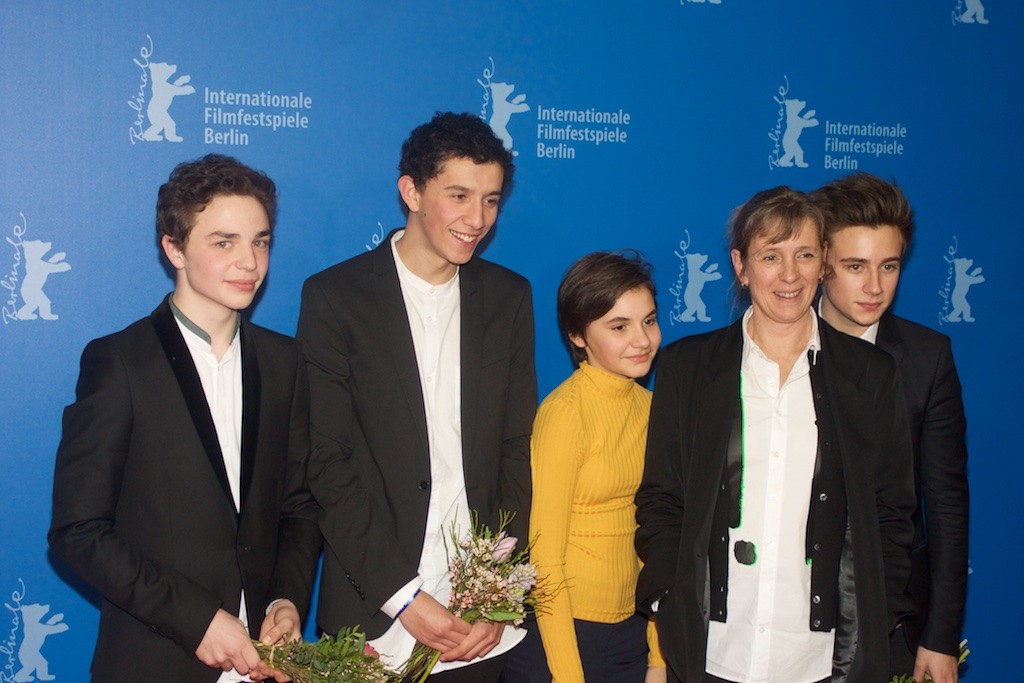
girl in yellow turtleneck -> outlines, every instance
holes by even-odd
[[[634,381],[648,374],[661,340],[650,268],[636,252],[602,253],[587,254],[570,268],[559,287],[557,304],[559,323],[579,368],[544,400],[535,419],[531,451],[533,490],[530,536],[536,540],[530,557],[550,586],[564,586],[540,615],[528,638],[512,651],[504,680],[567,683],[641,683],[665,679],[665,672],[652,625],[635,611],[635,588],[640,565],[633,543],[636,526],[634,497],[642,476],[651,393]]]

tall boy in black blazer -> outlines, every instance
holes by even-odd
[[[250,637],[270,642],[301,635],[301,615],[308,605],[320,543],[316,508],[305,479],[308,451],[308,387],[302,358],[295,341],[247,322],[239,313],[249,306],[266,275],[276,212],[276,188],[270,178],[228,157],[211,155],[176,167],[157,197],[157,229],[163,251],[176,272],[175,290],[148,316],[118,333],[90,342],[83,353],[76,402],[66,409],[54,477],[53,518],[48,540],[55,555],[103,595],[98,640],[91,669],[95,681],[238,681],[247,673],[258,679],[272,674],[259,660]]]
[[[965,415],[949,337],[893,315],[889,310],[897,290],[902,258],[911,242],[914,226],[912,208],[897,185],[860,171],[827,184],[812,194],[826,214],[826,274],[820,306],[821,316],[837,329],[875,343],[895,358],[901,375],[913,443],[915,483],[920,506],[914,516],[915,534],[909,590],[919,614],[916,619],[906,620],[890,639],[893,674],[912,674],[919,682],[927,672],[936,683],[955,683],[958,679],[957,662],[966,593],[969,495],[966,474]]]
[[[529,441],[536,404],[532,299],[528,282],[514,273],[473,255],[496,220],[502,192],[512,180],[512,155],[478,116],[446,113],[417,128],[403,145],[398,190],[407,210],[407,224],[375,249],[312,276],[304,286],[297,336],[307,358],[311,391],[311,489],[324,511],[325,557],[317,622],[329,634],[349,624],[360,623],[372,639],[385,635],[378,650],[392,663],[398,665],[416,640],[442,652],[441,662],[475,662],[470,666],[439,674],[441,680],[496,681],[502,658],[474,661],[507,648],[512,634],[491,623],[466,624],[446,611],[443,537],[447,532],[436,519],[455,521],[463,533],[468,531],[467,509],[495,530],[500,509],[516,513],[511,532],[525,542],[530,504]],[[431,512],[443,506],[440,518]]]

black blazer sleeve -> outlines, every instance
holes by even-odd
[[[296,344],[294,359],[294,383],[292,390],[287,457],[278,534],[277,557],[267,599],[285,598],[294,602],[303,620],[308,611],[322,539],[318,523],[319,508],[309,488],[308,475],[309,433],[309,389],[305,362]]]
[[[921,421],[919,448],[920,484],[927,524],[927,550],[930,570],[929,611],[921,639],[921,645],[935,651],[957,655],[966,596],[969,492],[966,471],[967,452],[965,439],[966,423],[960,385],[948,338],[943,338],[931,378],[931,388]]]
[[[92,341],[83,352],[76,401],[64,411],[62,440],[58,451],[54,479],[52,522],[48,538],[54,554],[111,602],[192,653],[197,648],[222,601],[194,581],[171,568],[156,563],[122,538],[115,523],[129,452],[133,424],[131,389],[126,369],[116,344],[107,339]]]
[[[497,509],[514,512],[515,516],[510,526],[510,534],[521,539],[528,539],[532,489],[530,462],[530,440],[537,407],[537,393],[534,346],[534,316],[530,286],[524,285],[520,290],[512,328],[513,333],[509,374],[509,384],[505,400],[502,439],[502,449],[498,477],[499,494],[497,504]],[[496,520],[492,520],[492,529],[495,528]]]

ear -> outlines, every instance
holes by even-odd
[[[182,250],[168,235],[163,235],[161,239],[161,245],[165,255],[168,260],[175,269],[180,270],[184,269],[185,265]]]
[[[397,185],[400,195],[411,213],[418,212],[420,205],[420,194],[411,176],[404,175],[399,178]]]
[[[738,282],[742,285],[748,284],[745,278],[745,267],[743,262],[743,258],[738,249],[733,249],[730,253],[735,276]]]
[[[572,334],[568,334],[568,338],[573,345],[579,349],[585,350],[587,345],[585,339],[581,336]]]

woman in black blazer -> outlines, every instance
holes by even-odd
[[[752,301],[743,318],[727,328],[681,340],[666,348],[657,373],[643,483],[637,495],[637,549],[645,564],[638,583],[638,608],[654,614],[671,681],[885,681],[888,673],[888,634],[904,613],[914,503],[909,435],[898,377],[889,355],[864,342],[840,334],[818,319],[811,307],[822,273],[822,218],[805,194],[782,187],[756,194],[733,217],[730,236],[735,277]]]

